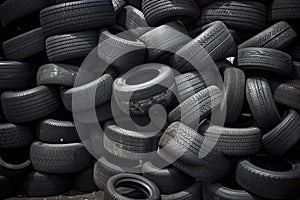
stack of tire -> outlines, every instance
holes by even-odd
[[[51,196],[61,194],[73,189],[85,192],[104,190],[104,199],[149,199],[153,200],[216,199],[295,199],[300,197],[300,159],[299,155],[300,135],[300,71],[299,36],[300,2],[296,0],[217,0],[213,1],[203,0],[51,0],[6,0],[0,5],[1,37],[5,61],[0,59],[0,82],[1,98],[0,123],[0,198],[21,194],[27,196]],[[81,124],[86,127],[100,124],[104,131],[99,144],[102,154],[96,163],[81,141],[82,134],[75,124]],[[221,85],[211,66],[215,64],[220,74]],[[224,115],[224,121],[214,120],[214,115]],[[95,58],[92,63],[83,59],[87,56]],[[89,67],[79,71],[80,65]],[[97,120],[92,118],[95,109]]]

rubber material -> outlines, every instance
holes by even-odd
[[[31,143],[31,142],[33,138],[33,134],[31,130],[27,127],[20,125],[19,125],[8,123],[4,124],[0,124],[0,148],[15,148],[25,146]]]
[[[269,10],[269,20],[285,20],[294,19],[296,20],[300,18],[300,2],[296,0],[287,0],[289,1],[281,0],[274,0],[271,4]]]
[[[17,184],[16,180],[2,176],[0,176],[0,198],[3,199],[14,196],[16,192],[15,191],[16,188],[18,187]]]
[[[287,106],[295,109],[298,111],[300,111],[300,100],[299,102],[300,96],[300,80],[294,80],[286,83],[280,84],[278,88],[275,90],[274,97],[275,101],[279,103],[283,104]]]
[[[89,168],[89,169],[82,171],[75,175],[74,179],[73,188],[78,191],[88,193],[90,193],[94,191],[98,191],[98,189],[94,182],[93,177],[93,168]]]
[[[198,199],[202,199],[202,192],[201,190],[202,186],[202,182],[200,181],[198,181],[196,182],[187,188],[179,192],[172,194],[167,195],[163,194],[161,195],[161,199],[164,200],[181,200]]]

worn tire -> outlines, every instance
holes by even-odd
[[[183,200],[202,199],[202,190],[201,192],[202,182],[200,181],[198,181],[183,190],[173,194],[167,194],[169,195],[162,194],[161,197],[162,200]]]
[[[6,92],[2,93],[1,97],[1,101],[4,113],[8,121],[18,123],[27,122],[35,120],[44,117],[58,109],[59,104],[58,95],[57,91],[53,88],[45,86],[38,86],[38,87],[31,89],[19,92]]]
[[[23,63],[11,61],[0,61],[0,90],[6,91],[13,90],[21,90],[27,88],[33,87],[34,83],[35,75],[33,67],[26,63]]]
[[[300,80],[294,80],[286,83],[280,84],[278,88],[275,90],[274,97],[275,101],[279,103],[283,104],[287,106],[295,109],[298,111],[300,111]]]
[[[63,144],[80,142],[80,139],[77,132],[74,122],[68,121],[62,121],[50,119],[48,119],[40,122],[37,128],[37,131],[36,136],[38,140],[46,143]]]
[[[268,72],[278,75],[287,76],[291,74],[292,72],[293,65],[292,64],[292,60],[291,56],[281,51],[273,49],[268,48],[249,47],[249,48],[238,49],[237,66],[246,71],[249,70],[255,71],[256,70]]]
[[[60,144],[50,144],[39,142],[34,142],[31,146],[30,153],[30,157],[34,168],[40,172],[51,173],[68,173],[77,172],[87,168],[92,164],[92,157],[85,148],[82,143]]]
[[[273,158],[266,156],[260,155],[253,158],[242,160],[238,163],[236,174],[237,183],[248,191],[254,194],[265,198],[272,199],[291,199],[299,194],[299,190],[296,189],[300,182],[300,172],[299,163],[294,164],[287,161],[283,161],[279,158]]]
[[[37,73],[37,85],[49,85],[68,86],[73,86],[76,78],[79,67],[71,65],[61,64],[54,64],[50,63],[52,64],[46,64],[40,67]]]
[[[300,2],[296,0],[287,0],[289,1],[283,0],[274,0],[271,4],[269,8],[269,20],[274,20],[272,21],[281,20],[289,20],[294,19],[296,20],[300,18]]]
[[[252,37],[244,42],[237,47],[240,49],[250,47],[261,47],[275,49],[281,49],[285,47],[291,43],[297,36],[297,34],[294,30],[289,24],[284,21],[281,21],[271,26],[260,33]]]
[[[262,3],[254,1],[230,1],[220,0],[222,1],[217,1],[210,4],[202,8],[200,18],[197,23],[197,25],[202,25],[218,20],[223,21],[229,28],[234,30],[249,31],[257,31],[265,29],[267,13],[266,6]]]
[[[282,122],[280,123],[270,131],[263,136],[262,140],[262,144],[265,151],[272,155],[280,156],[285,154],[287,152],[299,141],[300,137],[299,133],[300,127],[300,116],[296,111],[292,110],[290,110],[288,115],[284,118]]]
[[[252,114],[255,120],[255,122],[258,128],[260,128],[263,133],[265,133],[269,131],[275,127],[276,125],[280,123],[281,119],[274,101],[270,86],[267,80],[262,78],[249,78],[246,82],[246,95],[249,106]]]
[[[117,69],[119,73],[124,73],[136,66],[143,64],[145,60],[146,54],[146,47],[144,43],[138,40],[131,36],[126,39],[125,40],[124,36],[129,34],[124,33],[120,33],[116,35],[113,34],[108,31],[103,31],[100,36],[99,41],[98,50],[98,54],[99,58],[106,62],[109,65],[113,65]]]
[[[51,36],[63,33],[72,32],[91,29],[104,27],[114,25],[116,20],[113,6],[112,1],[108,0],[82,0],[80,1],[74,1],[60,4],[45,8],[40,13],[40,21],[43,29],[44,35],[48,37]]]
[[[178,20],[182,21],[186,23],[190,23],[196,20],[200,14],[200,10],[197,5],[195,1],[191,0],[182,1],[178,0],[143,0],[142,3],[142,8],[146,18],[150,26],[158,26],[168,22]]]
[[[45,48],[45,38],[42,31],[42,28],[38,28],[20,35],[10,39],[4,42],[2,46],[3,46],[3,50],[5,54],[7,59],[12,60],[23,60],[36,54],[43,51]]]
[[[31,143],[31,142],[33,138],[33,134],[31,130],[27,127],[26,126],[8,123],[4,124],[0,124],[0,148],[15,148],[25,146]]]

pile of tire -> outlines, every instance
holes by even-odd
[[[74,190],[85,193],[102,190],[105,200],[129,200],[133,199],[166,200],[213,200],[300,199],[300,30],[298,25],[300,18],[300,0],[94,0],[2,0],[0,6],[0,41],[3,45],[0,49],[0,199],[21,195],[25,197],[43,197],[59,195]],[[95,139],[86,137],[94,127],[101,127],[104,131],[98,134],[101,142],[91,146],[87,144]],[[101,156],[95,155],[95,149],[100,149]]]

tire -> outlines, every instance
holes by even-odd
[[[114,12],[117,14],[121,11],[126,4],[127,3],[123,0],[112,0],[113,8],[114,8]]]
[[[128,34],[124,33],[121,33],[114,35],[108,31],[103,31],[100,36],[98,48],[98,54],[99,58],[106,62],[109,65],[113,65],[117,69],[119,73],[124,73],[136,66],[143,64],[145,60],[146,54],[146,47],[144,43],[132,37],[132,36],[125,40],[124,36]]]
[[[281,51],[280,51],[273,49],[266,48],[248,47],[250,48],[239,49],[238,52],[237,63],[238,67],[245,71],[249,70],[256,71],[256,70],[268,72],[278,75],[283,76],[287,76],[291,74],[292,72],[292,60],[291,56]]]
[[[0,148],[16,148],[25,146],[31,143],[31,142],[33,138],[33,134],[31,130],[27,127],[20,125],[13,124],[9,123],[4,123],[6,124],[0,124]]]
[[[17,185],[17,181],[15,179],[7,178],[9,177],[0,176],[0,198],[3,199],[14,196],[15,194],[16,196],[16,190],[18,186]]]
[[[187,43],[182,47],[176,51],[175,55],[171,57],[170,65],[178,71],[183,72],[191,71],[195,70],[196,64],[209,62],[211,60],[215,61],[223,59],[227,57],[230,49],[236,49],[236,45],[234,41],[232,36],[224,23],[220,21],[215,22],[211,23],[206,26],[202,28],[202,33]],[[202,70],[205,66],[201,66]]]
[[[283,0],[274,0],[271,4],[269,8],[269,20],[275,21],[280,20],[289,20],[294,19],[296,20],[300,18],[300,5],[299,1],[295,0],[291,0],[287,1]]]
[[[61,95],[65,108],[70,111],[77,112],[86,111],[98,106],[102,105],[110,99],[111,99],[112,91],[113,77],[109,74],[104,74],[104,75],[100,77],[93,81],[81,86],[76,87],[69,89],[62,89],[61,91]]]
[[[298,131],[300,127],[300,116],[296,111],[292,110],[290,110],[288,115],[284,118],[282,122],[280,123],[273,129],[269,132],[263,136],[262,141],[263,147],[265,151],[272,155],[279,156],[281,156],[288,152],[292,147],[296,145],[297,141],[299,141],[300,137],[298,133],[300,133]]]
[[[71,65],[61,64],[46,64],[42,66],[38,69],[37,76],[37,85],[44,85],[65,86],[69,86],[73,87],[79,68],[79,67]]]
[[[200,126],[198,132],[205,136],[210,140],[215,141],[217,146],[221,148],[225,156],[231,156],[240,157],[254,155],[260,151],[261,147],[261,133],[259,129],[255,127],[245,128],[227,128],[213,125],[208,127],[210,121],[205,121],[207,122]]]
[[[196,179],[209,182],[218,180],[226,175],[231,168],[231,164],[228,158],[223,155],[222,151],[219,147],[214,145],[212,141],[199,134],[195,131],[189,127],[179,122],[173,123],[166,129],[161,138],[159,144],[160,147],[158,151],[158,155],[165,160],[168,161],[169,158],[177,158],[177,160],[171,164],[180,170]]]
[[[278,88],[276,90],[274,94],[274,98],[276,102],[283,104],[287,106],[295,109],[298,111],[300,111],[300,100],[299,102],[300,96],[300,80],[294,80],[286,83],[280,84]]]
[[[3,159],[1,155],[0,157],[0,176],[11,177],[18,177],[22,175],[26,174],[33,169],[31,164],[32,164],[30,160],[26,160],[21,163],[14,164],[12,160],[12,162],[8,162]],[[14,155],[9,155],[12,156]],[[9,151],[8,152],[9,154]]]
[[[35,142],[31,144],[30,154],[31,160],[34,168],[40,172],[51,173],[68,173],[77,172],[87,168],[92,164],[92,157],[81,143],[61,144],[50,144],[39,142]]]
[[[267,157],[269,156],[258,155],[256,157],[240,161],[237,167],[236,177],[238,184],[242,186],[246,190],[254,194],[265,198],[274,199],[291,199],[299,194],[299,190],[296,189],[300,182],[300,172],[299,163],[295,164],[288,161],[282,161],[278,158]]]
[[[224,75],[224,82],[225,90],[223,99],[221,103],[221,110],[226,113],[224,125],[228,127],[235,125],[237,120],[241,114],[244,103],[245,83],[245,75],[243,71],[237,68],[230,68],[225,70]]]
[[[129,4],[140,10],[142,10],[142,0],[128,0]]]
[[[53,88],[45,86],[38,86],[38,87],[31,89],[23,91],[17,92],[6,92],[2,93],[1,97],[1,101],[4,113],[8,121],[18,123],[27,122],[42,118],[53,112],[58,109],[59,104],[57,91]]]
[[[172,21],[179,20],[185,23],[191,23],[195,21],[198,17],[200,13],[200,10],[198,6],[195,1],[191,0],[182,1],[178,0],[143,0],[142,3],[142,8],[148,23],[151,26],[158,26]]]
[[[162,200],[183,200],[202,199],[202,194],[201,189],[202,185],[201,181],[197,181],[189,187],[179,192],[172,194],[167,194],[169,195],[162,194],[161,197]]]
[[[285,47],[291,43],[297,36],[297,34],[294,30],[289,24],[284,21],[280,21],[258,34],[252,37],[238,46],[239,49],[250,47],[259,47],[275,49],[281,49]]]
[[[267,80],[262,78],[249,78],[246,82],[246,95],[249,106],[252,114],[255,120],[255,123],[258,128],[263,132],[261,133],[265,133],[269,131],[275,127],[276,125],[280,123],[281,119],[274,101],[270,86]]]
[[[244,190],[242,188],[240,189],[230,188],[225,186],[220,183],[205,183],[203,187],[203,198],[205,199],[209,199],[228,200],[238,200],[236,199],[243,200],[258,200],[260,199]]]
[[[118,24],[124,27],[137,38],[146,33],[146,32],[151,30],[152,28],[148,25],[144,15],[143,12],[136,8],[132,6],[129,5],[123,8],[123,9],[118,16],[117,20]],[[141,0],[137,0],[139,1]]]
[[[142,165],[143,176],[147,178],[151,181],[156,184],[159,189],[161,193],[161,194],[168,195],[175,193],[180,192],[186,189],[192,185],[195,180],[187,175],[183,173],[174,167],[173,166],[169,166],[165,168],[161,169],[154,165],[156,164],[151,162],[147,162]],[[176,183],[180,183],[181,184],[176,184]]]
[[[172,93],[175,87],[175,80],[173,72],[170,67],[162,64],[153,64],[149,63],[135,67],[115,80],[113,84],[113,95],[119,107],[119,109],[125,113],[132,113],[141,115],[147,113],[151,107],[155,104],[161,104],[162,106],[166,106],[170,104],[174,96]]]
[[[94,174],[93,172],[94,181],[97,186],[100,190],[104,190],[104,188],[109,178],[117,174],[126,172],[126,168],[124,169],[121,167],[126,167],[132,169],[137,169],[137,171],[140,167],[139,161],[124,161],[120,158],[116,159],[111,159],[111,157],[102,157],[95,163],[94,168]]]
[[[41,28],[38,28],[20,35],[10,39],[4,42],[2,46],[7,59],[12,60],[23,60],[30,57],[35,55],[40,52],[42,52],[45,48],[45,38],[44,36]]]
[[[190,41],[191,39],[188,35],[188,33],[185,27],[180,22],[176,21],[177,22],[171,22],[153,29],[140,36],[139,39],[140,40],[145,43],[145,44],[148,49],[147,60],[150,62],[158,61],[167,62],[169,61],[169,56],[172,52],[176,52],[176,50]]]
[[[192,127],[196,127],[199,125],[200,121],[206,117],[220,104],[222,97],[222,93],[219,88],[215,86],[211,86],[195,94],[180,104],[169,113],[168,118],[170,122],[180,121],[183,123]]]
[[[300,79],[300,62],[298,62],[294,61],[293,64],[293,78],[296,79]]]
[[[58,175],[44,174],[37,172],[32,172],[20,179],[20,186],[21,194],[32,197],[36,197],[51,196],[62,194],[66,192],[71,188],[71,184],[68,179],[64,176],[62,175]]]
[[[18,19],[26,16],[34,12],[39,11],[43,8],[51,5],[55,4],[55,0],[39,0],[41,1],[27,0],[22,1],[16,0],[8,0],[4,2],[3,2],[0,7],[0,16],[3,27],[4,26]]]
[[[94,182],[93,177],[93,168],[89,168],[89,169],[82,171],[75,175],[73,186],[74,189],[81,192],[90,193],[96,191],[98,191],[98,189]]]
[[[295,42],[291,51],[291,56],[292,56],[294,60],[300,61],[300,41],[298,38]]]
[[[43,9],[40,13],[40,21],[43,29],[44,35],[48,37],[59,34],[78,31],[85,30],[110,26],[115,24],[115,15],[113,6],[111,0],[83,0],[79,1],[74,1],[60,4],[56,5]]]
[[[21,90],[27,88],[33,87],[35,83],[34,84],[35,74],[33,68],[29,65],[25,63],[16,62],[12,61],[0,61],[0,90],[6,91],[13,90]]]
[[[267,11],[265,5],[259,2],[253,1],[244,1],[240,2],[236,1],[228,1],[220,0],[222,1],[217,1],[210,4],[202,8],[200,18],[196,24],[200,26],[217,20],[223,21],[226,24],[228,28],[235,30],[252,32],[257,31],[264,30],[266,23]]]
[[[206,88],[208,84],[205,81],[202,77],[197,71],[192,71],[194,72],[183,73],[185,74],[178,75],[175,79],[176,84],[180,102],[182,102],[184,101],[193,95]]]
[[[155,200],[159,200],[160,198],[160,192],[156,185],[154,183],[143,177],[135,174],[121,173],[123,174],[118,174],[111,177],[107,182],[106,186],[104,190],[104,199],[109,200],[123,200],[121,199],[133,200],[140,195],[144,196],[144,199]],[[126,194],[126,190],[123,195],[121,190],[121,192],[116,189],[121,185],[126,188],[136,190],[137,195],[133,192],[131,192]]]
[[[47,38],[46,42],[46,46],[47,54],[49,61],[54,62],[58,62],[68,60],[85,57],[97,46],[98,42],[98,35],[97,31],[93,30],[91,31],[86,31],[78,32],[67,34],[58,35]]]
[[[40,122],[37,128],[37,132],[36,136],[38,140],[47,143],[60,144],[64,144],[80,142],[80,139],[77,132],[74,122],[68,121],[62,121],[50,119],[48,119]]]

